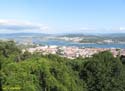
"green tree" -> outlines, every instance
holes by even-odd
[[[125,89],[123,85],[123,74],[122,76],[123,72],[122,65],[119,59],[113,57],[111,53],[107,52],[102,52],[102,53],[94,55],[94,56],[87,61],[85,63],[82,67],[80,73],[80,78],[84,80],[87,84],[88,88],[89,91],[124,91]]]

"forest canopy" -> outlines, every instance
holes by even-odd
[[[89,58],[82,58],[70,59],[51,54],[47,55],[42,55],[41,53],[37,53],[31,54],[27,52],[22,53],[21,51],[16,44],[12,41],[5,42],[1,41],[0,44],[0,91],[125,91],[125,67],[124,60],[119,57],[114,58],[112,54],[111,53],[107,51],[96,54]]]

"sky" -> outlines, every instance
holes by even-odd
[[[125,33],[125,0],[0,0],[0,33],[12,33],[25,32],[44,33],[54,34],[57,33]]]

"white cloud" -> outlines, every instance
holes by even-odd
[[[79,29],[84,32],[97,33],[125,33],[125,27],[111,27],[97,28],[93,28],[89,27],[91,28],[87,27],[82,27],[84,28]]]
[[[37,31],[35,32],[39,31],[38,32],[47,30],[48,28],[48,26],[36,23],[29,22],[25,21],[21,21],[11,20],[0,20],[0,33],[2,29],[3,32],[4,30],[7,31],[13,31],[17,32],[26,31],[24,32],[29,31],[31,32],[34,31],[32,32]]]
[[[125,27],[120,27],[120,30],[125,30]]]

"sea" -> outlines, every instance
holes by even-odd
[[[59,40],[41,40],[39,41],[37,40],[32,41],[36,44],[47,45],[51,46],[49,45],[63,46],[73,46],[83,48],[119,48],[124,49],[125,48],[125,44],[103,44],[89,43],[76,43],[67,41]]]
[[[118,48],[125,49],[125,44],[104,44],[90,43],[79,43],[68,41],[61,40],[51,39],[46,40],[42,39],[38,39],[34,38],[33,40],[32,38],[32,42],[35,44],[46,45],[51,46],[49,45],[63,46],[73,46],[83,48]],[[2,37],[4,36],[0,36],[0,39],[4,38],[5,39],[12,39],[13,41],[13,39],[17,41],[21,41],[26,39],[25,38],[15,37],[17,38],[13,37],[7,36]]]

